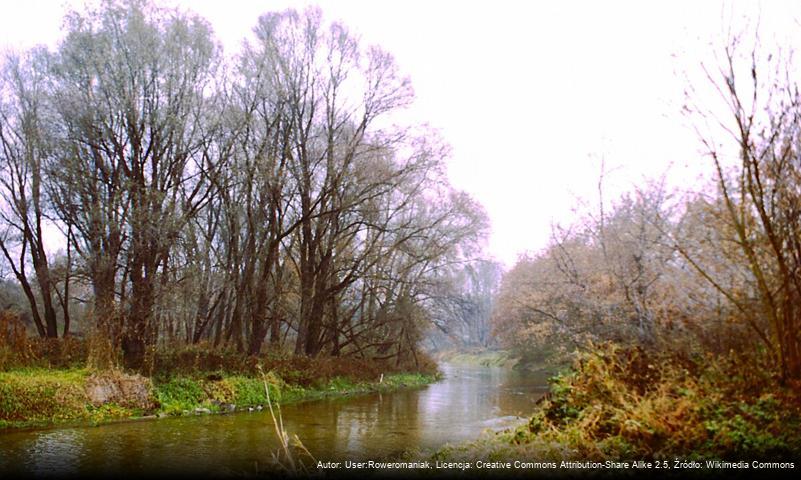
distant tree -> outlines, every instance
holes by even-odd
[[[490,260],[476,260],[467,263],[459,268],[455,268],[452,274],[442,284],[442,288],[432,300],[435,307],[432,315],[435,326],[445,334],[448,341],[458,347],[490,347],[493,343],[491,319],[503,272],[501,265],[497,262]]]
[[[585,346],[587,341],[614,341],[619,343],[649,346],[671,341],[664,337],[665,329],[673,327],[677,305],[671,291],[676,255],[668,237],[673,227],[668,198],[659,184],[653,184],[644,189],[638,189],[634,195],[625,195],[609,209],[605,207],[600,194],[598,211],[571,226],[555,228],[551,243],[542,254],[523,258],[505,275],[493,315],[495,330],[505,344],[520,352],[540,348],[560,347],[568,351]]]

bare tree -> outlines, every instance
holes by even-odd
[[[47,121],[45,110],[46,82],[44,78],[43,64],[47,59],[41,50],[36,50],[24,56],[10,56],[5,60],[0,87],[0,177],[0,197],[4,205],[0,214],[7,228],[0,232],[0,249],[22,287],[29,304],[34,323],[40,336],[57,338],[57,317],[54,299],[54,281],[45,248],[45,241],[47,201],[44,184],[44,165],[51,154],[52,146],[43,125]],[[29,263],[33,267],[37,288],[35,292],[25,267]],[[39,301],[43,310],[40,314]]]
[[[60,124],[64,126],[58,157],[52,166],[56,183],[54,195],[63,221],[74,225],[94,283],[96,314],[102,323],[113,317],[117,283],[124,290],[130,282],[130,297],[121,334],[127,362],[133,366],[141,365],[146,347],[155,340],[153,312],[157,296],[157,280],[187,219],[205,201],[204,173],[209,167],[206,139],[209,126],[204,111],[214,74],[216,50],[208,25],[198,18],[161,10],[143,2],[105,3],[98,11],[83,15],[74,12],[68,19],[68,34],[56,55],[54,92]],[[123,278],[117,278],[121,260],[127,262]]]
[[[23,99],[36,86],[35,103],[18,103],[36,113],[30,123],[13,102],[3,107],[10,121],[3,123],[4,160],[13,175],[5,186],[9,207],[4,250],[26,284],[33,310],[42,302],[51,313],[54,291],[69,325],[70,281],[89,283],[97,335],[122,349],[127,366],[144,368],[148,350],[164,344],[209,342],[215,347],[227,345],[247,354],[259,355],[269,335],[271,349],[289,347],[300,355],[353,355],[413,359],[424,324],[430,320],[431,294],[451,268],[476,256],[469,252],[487,227],[486,214],[466,195],[450,188],[442,167],[449,150],[433,132],[410,126],[388,126],[388,116],[413,101],[412,86],[386,51],[364,45],[341,24],[324,22],[318,9],[267,14],[258,20],[253,37],[231,63],[225,62],[207,24],[194,16],[138,0],[106,1],[94,10],[71,13],[66,20],[66,37],[53,52],[41,52],[37,70],[24,74],[14,99]],[[40,196],[67,239],[66,256],[52,279],[38,229],[25,227],[41,221]],[[40,294],[30,285],[24,270],[30,261],[36,268]],[[44,333],[49,321],[38,320]]]
[[[736,161],[728,162],[727,149],[719,147],[719,138],[703,133],[701,138],[714,165],[720,198],[718,214],[726,219],[732,236],[723,240],[735,242],[754,281],[755,309],[716,275],[710,266],[686,255],[698,272],[732,303],[772,353],[784,380],[801,378],[801,338],[799,334],[801,290],[801,224],[798,219],[801,208],[801,172],[799,162],[799,136],[801,132],[801,103],[792,63],[779,52],[762,57],[758,39],[750,48],[745,43],[745,35],[733,37],[722,50],[717,66],[703,66],[707,78],[724,105],[725,113],[721,114],[700,107],[698,99],[691,98],[692,105],[688,109],[701,122],[713,122],[722,128],[736,154]],[[760,327],[761,319],[768,320],[768,333]]]

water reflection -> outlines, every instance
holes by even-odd
[[[457,442],[473,438],[485,429],[499,426],[514,416],[531,412],[536,401],[547,389],[544,375],[521,374],[503,369],[444,365],[443,370],[446,377],[443,381],[419,390],[332,399],[284,406],[283,410],[284,426],[291,435],[297,434],[309,450],[320,460],[369,459],[396,455],[409,448],[434,448],[449,442]],[[72,473],[109,474],[117,473],[202,474],[229,474],[255,471],[269,461],[278,447],[270,415],[266,412],[189,417],[91,427],[0,434],[0,473],[23,473],[39,475]]]

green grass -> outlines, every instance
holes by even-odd
[[[268,401],[264,386],[265,379],[269,387],[271,400],[282,404],[319,399],[328,397],[391,391],[406,388],[422,387],[439,379],[438,375],[411,373],[388,374],[381,382],[358,382],[339,376],[319,385],[307,387],[288,383],[270,371],[262,378],[237,375],[222,375],[220,380],[209,380],[205,378],[175,377],[154,382],[157,397],[161,405],[157,413],[165,413],[169,415],[192,414],[195,408],[206,408],[212,411],[223,411],[225,404],[234,404],[237,409],[266,405]]]
[[[85,369],[50,370],[46,369],[27,368],[11,372],[0,372],[0,427],[19,422],[32,425],[89,419],[90,415],[85,406],[89,402],[82,387],[89,372]]]
[[[160,411],[167,414],[178,414],[200,406],[206,395],[200,382],[194,379],[185,377],[175,377],[167,380],[161,383],[155,383],[155,396],[161,406]]]

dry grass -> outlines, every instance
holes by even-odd
[[[53,339],[33,337],[29,337],[24,325],[17,314],[11,311],[1,311],[0,316],[0,371],[5,371],[16,368],[71,368],[86,365],[88,354],[88,346],[85,341],[70,337],[63,339]]]
[[[794,388],[781,386],[775,378],[760,369],[747,368],[754,360],[745,362],[735,354],[689,358],[667,353],[650,353],[638,348],[623,348],[610,344],[596,347],[592,352],[580,356],[571,372],[553,378],[551,392],[527,424],[513,431],[483,438],[472,444],[441,452],[444,457],[503,458],[523,458],[595,460],[697,458],[738,460],[744,458],[774,459],[801,458],[801,392]]]

